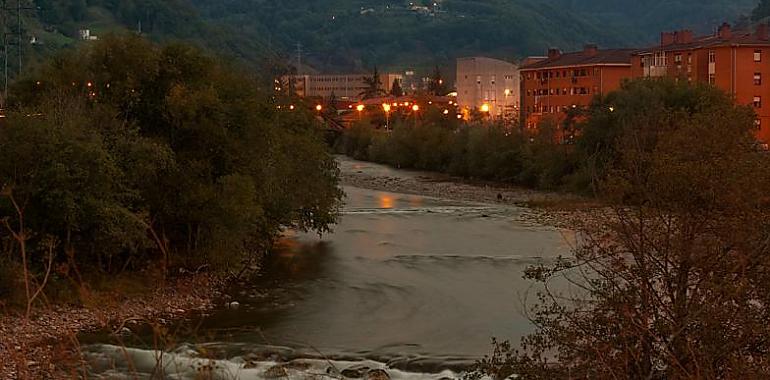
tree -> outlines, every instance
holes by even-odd
[[[400,97],[404,95],[404,93],[399,80],[398,79],[394,79],[393,83],[391,88],[390,95],[394,97]]]
[[[444,79],[440,69],[437,64],[432,73],[428,89],[431,94],[437,96],[443,96],[447,94],[447,85]]]
[[[275,107],[271,92],[262,93],[260,80],[184,44],[157,46],[137,36],[111,37],[83,46],[79,52],[63,52],[14,85],[9,100],[9,114],[0,131],[0,218],[5,221],[0,237],[16,236],[17,246],[8,249],[26,254],[16,260],[28,267],[33,283],[48,262],[42,259],[48,241],[55,241],[54,262],[67,268],[63,272],[81,282],[80,273],[109,273],[152,266],[168,269],[171,265],[221,268],[260,258],[285,228],[326,233],[336,220],[342,194],[337,185],[339,174],[334,159],[329,155],[313,115],[301,112],[282,112]],[[27,291],[28,299],[34,299],[35,291]]]
[[[757,21],[761,20],[770,16],[770,1],[766,0],[760,0],[759,4],[756,6],[752,12],[751,18],[753,21]]]
[[[641,80],[624,85],[622,90],[607,97],[614,111],[605,108],[604,115],[619,132],[614,139],[616,151],[600,189],[612,207],[594,213],[593,222],[581,227],[581,238],[572,258],[528,269],[527,276],[545,286],[529,312],[538,332],[524,339],[520,351],[506,344],[499,344],[495,353],[479,363],[479,373],[506,376],[514,372],[524,379],[568,378],[701,379],[738,378],[767,378],[770,374],[770,331],[764,322],[770,315],[770,277],[770,217],[765,190],[770,183],[768,156],[754,148],[752,132],[753,111],[735,104],[728,96],[715,89],[665,81]]]
[[[366,87],[359,95],[364,99],[369,99],[378,97],[384,95],[385,91],[382,89],[382,85],[379,72],[377,66],[375,66],[372,75],[368,77],[364,77],[363,80],[366,86]]]

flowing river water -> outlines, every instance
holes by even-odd
[[[173,344],[165,341],[165,349],[158,352],[149,332],[144,339],[129,340],[128,348],[119,348],[109,336],[89,337],[85,351],[95,378],[258,379],[275,377],[306,378],[339,377],[339,371],[354,366],[385,369],[392,378],[413,379],[455,377],[470,363],[490,352],[491,337],[516,341],[534,329],[525,316],[526,305],[536,294],[532,283],[522,278],[525,268],[534,264],[552,262],[557,256],[569,254],[568,240],[562,231],[529,221],[525,209],[509,206],[465,202],[345,187],[346,199],[341,218],[333,233],[322,237],[310,234],[289,234],[276,255],[266,263],[260,275],[231,293],[239,308],[223,307],[186,323],[192,332],[178,333]],[[356,163],[355,169],[372,175],[411,176],[415,174],[366,163]],[[278,369],[276,363],[294,361]]]

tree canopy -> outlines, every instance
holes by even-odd
[[[275,103],[289,100],[276,99],[259,89],[258,80],[239,68],[224,64],[186,44],[157,46],[137,36],[114,37],[56,56],[13,87],[8,116],[0,127],[0,214],[7,223],[0,237],[16,232],[28,237],[22,242],[33,252],[39,252],[50,238],[56,241],[56,262],[67,261],[71,267],[85,266],[108,272],[140,267],[159,261],[165,265],[229,265],[260,257],[285,228],[325,233],[335,221],[342,192],[337,187],[338,170],[320,135],[312,115],[298,109],[293,112],[278,110]],[[28,263],[38,269],[42,258],[36,253]]]

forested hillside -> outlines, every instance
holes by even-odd
[[[217,52],[256,64],[294,61],[300,43],[303,62],[321,70],[363,70],[376,64],[391,69],[410,67],[430,67],[451,62],[457,56],[481,54],[510,59],[543,52],[549,45],[573,50],[590,41],[608,47],[641,45],[655,41],[660,30],[688,27],[704,33],[723,21],[733,21],[751,13],[758,0],[438,0],[434,1],[368,0],[281,0],[33,0],[39,10],[35,16],[28,15],[27,33],[43,36],[44,47],[37,47],[35,51],[46,52],[73,42],[79,28],[89,28],[99,35],[111,30],[139,30],[157,40],[180,39],[197,43]]]

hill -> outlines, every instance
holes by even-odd
[[[197,8],[209,19],[219,23],[236,26],[242,33],[269,36],[274,46],[280,47],[288,54],[293,54],[297,42],[303,45],[304,58],[316,67],[341,70],[360,69],[376,64],[399,68],[405,65],[426,67],[436,63],[447,63],[457,56],[483,54],[507,59],[542,53],[551,45],[567,49],[578,49],[588,41],[607,47],[620,47],[650,43],[656,40],[660,32],[668,29],[691,28],[704,33],[722,22],[736,20],[742,14],[749,14],[758,0],[456,0],[416,1],[326,0],[322,2],[303,0],[285,0],[278,2],[263,0],[192,0]]]
[[[427,68],[437,64],[448,65],[458,56],[480,54],[507,59],[542,53],[551,46],[577,50],[588,41],[604,47],[636,46],[654,42],[660,31],[688,27],[704,33],[723,21],[730,21],[751,13],[758,0],[437,0],[433,1],[367,0],[83,0],[33,0],[40,11],[35,17],[28,17],[27,33],[39,36],[45,47],[35,47],[29,56],[39,56],[77,42],[77,29],[88,28],[98,35],[111,31],[139,30],[157,40],[179,39],[192,42],[252,65],[294,61],[299,43],[303,61],[322,71],[366,70],[376,64],[390,70],[410,67]]]

